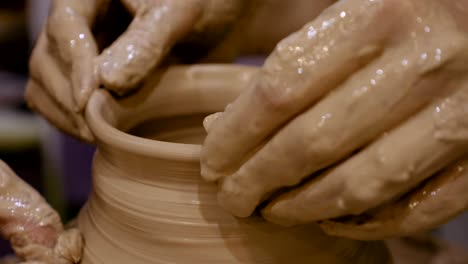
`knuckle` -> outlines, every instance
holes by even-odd
[[[315,127],[311,129],[309,128],[304,128],[304,146],[306,146],[306,152],[308,157],[313,157],[314,159],[325,160],[332,158],[332,157],[340,146],[340,142],[337,138],[326,133]]]
[[[343,1],[343,8],[346,10],[350,10],[351,15],[355,25],[357,25],[356,29],[360,32],[365,34],[369,32],[369,30],[379,30],[380,34],[374,34],[377,36],[384,36],[388,35],[390,30],[392,29],[401,31],[402,27],[407,28],[408,23],[407,18],[412,17],[414,13],[414,9],[409,13],[413,1],[397,0],[377,0],[369,1],[360,1],[360,5],[356,5],[353,1]],[[335,11],[339,11],[339,9]]]
[[[31,78],[33,78],[37,80],[41,80],[42,78],[42,70],[41,65],[44,65],[40,62],[43,62],[43,58],[42,51],[41,52],[37,46],[33,51],[29,62],[29,70]]]
[[[287,111],[294,107],[295,103],[298,99],[298,97],[293,88],[285,84],[275,80],[277,77],[264,76],[264,78],[261,78],[254,89],[255,89],[255,96],[259,99],[260,103],[264,105],[267,109],[274,112],[278,112]]]
[[[212,182],[221,179],[225,178],[227,175],[221,173],[216,170],[215,170],[206,164],[202,161],[201,167],[201,171],[200,173],[202,177],[205,181]]]
[[[220,205],[234,215],[238,217],[247,217],[251,214],[255,207],[256,203],[256,194],[251,192],[250,189],[245,187],[245,182],[236,178],[235,175],[231,175],[224,180],[221,188],[218,194],[218,201]]]
[[[158,47],[151,48],[151,39],[142,35],[138,37],[142,41],[136,46],[127,43],[131,43],[127,36],[123,38],[105,51],[99,56],[97,60],[100,70],[99,74],[105,86],[118,91],[121,89],[129,89],[140,84],[150,70],[152,70],[157,63],[162,55]],[[134,47],[131,52],[126,49],[130,46]],[[135,30],[131,34],[139,34],[139,30]]]
[[[303,101],[307,77],[297,71],[304,70],[298,61],[303,60],[305,55],[309,52],[302,41],[297,31],[281,41],[276,47],[273,53],[267,59],[261,71],[256,87],[256,91],[261,103],[265,103],[266,107],[274,111],[289,111],[296,108],[298,103]]]
[[[358,214],[362,213],[368,209],[372,207],[379,198],[382,190],[382,185],[378,180],[374,179],[368,179],[364,182],[359,175],[354,174],[350,174],[345,177],[345,189],[343,195],[343,200],[346,201],[346,207],[349,212],[353,214]]]

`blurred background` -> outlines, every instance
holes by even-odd
[[[12,167],[17,173],[21,177],[42,193],[47,200],[60,214],[66,223],[74,217],[88,197],[91,183],[90,168],[94,147],[76,141],[53,128],[46,122],[29,111],[23,100],[23,94],[28,76],[28,59],[35,41],[48,14],[50,0],[0,0],[0,158]],[[468,215],[464,215],[435,231],[439,236],[457,243],[468,246]],[[237,62],[245,64],[262,64],[262,58],[243,58]],[[7,254],[10,250],[7,241],[0,241],[0,256]]]

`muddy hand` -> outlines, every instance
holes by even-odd
[[[465,1],[431,1],[371,0],[345,0],[338,2],[323,12],[319,17],[279,43],[249,87],[230,107],[206,124],[208,135],[202,150],[202,176],[207,180],[220,182],[219,201],[227,210],[240,217],[250,216],[260,203],[269,201],[261,213],[269,220],[286,226],[359,214],[394,200],[408,192],[457,159],[466,152],[468,139],[467,109],[468,100],[467,63],[467,31],[464,26]],[[439,219],[429,223],[425,227],[441,223]]]
[[[4,163],[0,160],[0,235],[9,240],[17,256],[28,263],[38,263],[51,264],[49,263],[65,264],[80,263],[83,242],[79,231],[75,229],[65,230],[58,215],[37,192],[24,182]]]
[[[445,168],[415,189],[406,194],[398,200],[380,207],[376,209],[358,216],[347,217],[342,219],[328,220],[321,223],[321,225],[326,232],[330,234],[351,237],[361,239],[370,240],[396,236],[404,236],[425,231],[433,228],[458,215],[468,209],[468,196],[466,190],[468,187],[468,160],[466,155],[456,162]]]
[[[228,1],[208,0],[173,1],[168,0],[121,0],[134,17],[128,28],[110,47],[106,48],[98,58],[99,77],[104,86],[120,94],[124,93],[138,85],[154,67],[158,65],[174,44],[181,41],[184,37],[206,31],[226,31],[227,26],[235,21],[240,12],[245,0],[232,0]]]
[[[49,18],[33,52],[30,63],[31,77],[27,85],[26,98],[30,107],[44,116],[60,129],[85,141],[94,141],[83,116],[83,111],[92,92],[102,84],[108,89],[123,94],[136,87],[163,58],[175,43],[181,40],[188,32],[201,32],[212,29],[216,25],[222,29],[234,21],[242,6],[243,0],[222,1],[214,0],[197,0],[181,1],[159,0],[121,0],[122,3],[134,17],[128,28],[108,47],[100,55],[93,32],[98,20],[110,13],[109,5],[118,0],[53,0]],[[110,18],[117,24],[119,17]]]
[[[126,31],[109,47],[104,50],[97,60],[100,81],[107,88],[122,94],[134,87],[147,75],[148,71],[155,67],[176,41],[186,34],[192,29],[192,25],[197,21],[201,14],[202,10],[202,1],[195,0],[185,1],[151,0],[125,0],[122,1],[134,16],[133,20]]]
[[[99,13],[106,7],[108,0],[54,0],[52,4],[51,13],[34,49],[30,62],[30,75],[25,96],[30,107],[41,114],[60,129],[70,134],[87,141],[92,141],[92,136],[84,120],[82,113],[87,101],[93,90],[99,86],[94,73],[94,60],[98,53],[97,46],[91,31],[91,27]]]

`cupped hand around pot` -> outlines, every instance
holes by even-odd
[[[285,225],[293,225],[327,220],[323,226],[331,233],[361,239],[379,239],[396,235],[403,235],[433,227],[464,210],[468,204],[468,199],[463,188],[459,188],[467,179],[463,157],[468,149],[468,32],[465,19],[468,9],[468,1],[368,0],[342,0],[328,8],[316,19],[280,42],[245,92],[223,112],[206,119],[205,123],[208,133],[202,149],[202,175],[206,180],[219,182],[219,203],[236,216],[248,217],[261,205],[261,214],[270,221]],[[381,217],[375,222],[369,223],[377,214]],[[399,206],[406,209],[399,211],[394,208]]]

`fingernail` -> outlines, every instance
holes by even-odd
[[[299,224],[299,222],[286,215],[285,210],[285,204],[281,202],[273,202],[269,204],[268,204],[261,212],[262,217],[268,221],[282,226],[291,227]]]
[[[222,114],[222,112],[218,112],[213,114],[212,114],[206,117],[203,122],[203,125],[207,133],[210,133],[212,127],[215,122]]]
[[[200,173],[202,177],[205,181],[212,182],[217,180],[223,177],[223,175],[213,170],[206,165],[204,164],[202,164]]]

